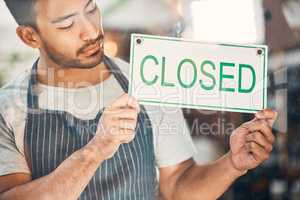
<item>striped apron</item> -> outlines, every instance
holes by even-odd
[[[57,167],[74,152],[84,146],[94,137],[103,109],[98,113],[95,119],[87,120],[79,119],[67,112],[55,110],[47,110],[39,108],[38,103],[38,96],[35,88],[37,82],[36,73],[38,60],[37,60],[32,69],[29,82],[27,100],[27,106],[28,112],[26,121],[24,142],[25,146],[26,158],[31,170],[33,180],[51,173]],[[122,144],[112,158],[103,162],[94,175],[85,189],[81,194],[79,200],[114,200],[118,199],[151,200],[155,199],[157,183],[156,177],[153,138],[152,130],[150,120],[143,106],[141,106],[141,111],[138,117],[138,121],[135,140],[128,144]],[[105,56],[104,61],[126,94],[128,91],[128,81],[119,68],[112,60]]]

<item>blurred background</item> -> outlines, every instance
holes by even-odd
[[[239,179],[220,199],[233,200],[300,200],[300,65],[300,0],[108,0],[97,0],[102,11],[104,28],[106,35],[105,52],[111,56],[117,56],[129,62],[130,45],[130,33],[141,33],[188,38],[207,42],[251,44],[265,44],[269,46],[268,99],[268,106],[279,111],[279,118],[274,129],[277,139],[271,158],[260,167],[251,171],[245,176]],[[254,116],[248,114],[185,109],[183,111],[198,151],[195,158],[198,163],[204,163],[213,160],[228,151],[228,142],[231,132],[241,124]],[[2,1],[0,1],[0,28],[1,32],[0,47],[0,86],[1,86],[24,70],[31,67],[38,53],[25,46],[17,37],[15,33],[16,24]]]

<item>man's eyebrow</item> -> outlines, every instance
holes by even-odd
[[[74,16],[78,14],[79,13],[73,13],[68,15],[60,17],[59,17],[52,21],[50,22],[54,23],[57,23],[67,19]]]
[[[50,22],[54,23],[57,23],[67,19],[74,16],[78,15],[78,12],[70,14],[69,15],[63,16],[57,18]],[[86,9],[90,4],[91,2],[92,4],[93,0],[89,0],[87,4],[86,4],[84,9]]]

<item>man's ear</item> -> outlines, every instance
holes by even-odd
[[[38,33],[34,28],[27,26],[19,26],[16,30],[16,32],[19,37],[24,43],[33,48],[40,48],[41,44],[40,43],[40,38]]]

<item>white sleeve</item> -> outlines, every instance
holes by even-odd
[[[16,145],[13,132],[9,127],[1,114],[0,115],[0,176],[16,173],[25,173],[30,174],[30,171],[27,164],[26,160],[24,156],[18,149]]]
[[[187,160],[193,157],[196,153],[196,149],[194,145],[186,122],[183,116],[182,110],[177,108],[164,108],[160,107],[160,115],[154,115],[160,117],[159,121],[155,116],[152,124],[155,144],[155,148],[156,162],[158,167],[161,168],[175,165]]]

